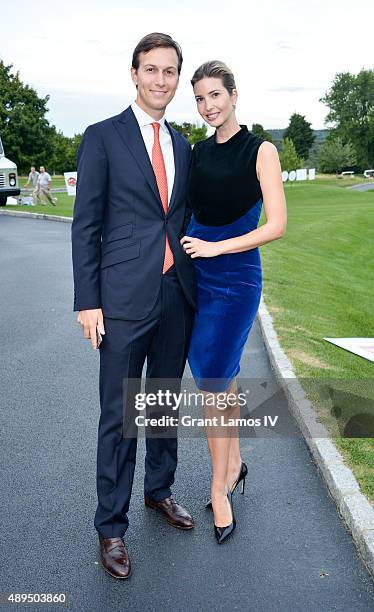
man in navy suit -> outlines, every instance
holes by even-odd
[[[120,114],[86,128],[78,154],[78,180],[72,227],[72,253],[74,280],[74,311],[79,311],[78,322],[82,325],[84,337],[91,340],[93,348],[98,348],[101,333],[99,383],[101,412],[98,431],[97,476],[98,503],[94,523],[99,535],[102,566],[109,574],[117,578],[127,578],[131,571],[130,560],[123,541],[128,525],[128,513],[136,458],[137,438],[126,434],[124,424],[133,413],[134,408],[127,392],[126,381],[140,380],[144,363],[147,359],[147,381],[154,379],[181,379],[184,370],[192,328],[196,291],[193,263],[180,244],[188,221],[186,210],[186,184],[191,152],[189,143],[164,120],[164,111],[176,93],[182,64],[182,54],[179,45],[169,35],[154,33],[144,37],[134,50],[131,73],[137,92],[136,101]],[[171,492],[177,461],[177,438],[161,436],[147,436],[144,489],[146,506],[158,510],[170,525],[182,529],[193,529],[194,523],[188,511],[177,503]]]

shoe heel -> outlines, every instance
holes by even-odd
[[[244,495],[245,487],[245,483],[246,477],[244,477],[241,484],[241,494]]]
[[[150,508],[155,509],[157,508],[157,504],[156,504],[149,498],[144,498],[144,500],[145,506]]]

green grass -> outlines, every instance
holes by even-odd
[[[347,186],[366,181],[361,177],[338,179],[333,175],[325,176],[318,175],[315,181],[289,183],[285,185],[288,214],[288,229],[283,238],[261,247],[264,283],[264,298],[271,313],[280,342],[317,411],[320,420],[330,431],[346,462],[352,469],[369,500],[374,504],[374,440],[370,438],[343,438],[339,429],[340,422],[331,414],[331,402],[325,400],[319,392],[323,383],[350,392],[345,397],[346,405],[357,412],[354,404],[363,405],[365,400],[357,400],[357,396],[372,399],[374,395],[374,364],[324,341],[323,337],[357,337],[373,336],[373,258],[374,196],[373,191],[361,192],[343,189]],[[58,193],[58,206],[32,207],[6,206],[12,209],[72,216],[74,198]]]
[[[373,298],[371,261],[372,247],[372,230],[374,219],[374,198],[371,192],[346,191],[335,185],[314,183],[308,184],[299,182],[285,187],[288,213],[288,225],[286,235],[281,239],[260,247],[264,271],[264,299],[273,311],[273,318],[283,347],[290,352],[304,352],[310,355],[310,360],[296,359],[297,373],[302,376],[351,377],[373,376],[373,363],[333,346],[322,340],[323,336],[339,337],[364,336],[372,334],[372,302]]]
[[[335,174],[318,174],[315,178],[314,183],[327,185],[328,184],[332,185],[330,186],[344,187],[367,182],[374,182],[374,179],[367,179],[362,175],[354,175],[353,177],[347,176],[341,178],[337,178]]]
[[[52,206],[48,201],[45,207],[39,204],[36,206],[32,206],[6,205],[3,210],[15,210],[24,212],[35,213],[41,213],[72,217],[73,211],[74,201],[74,197],[69,196],[65,193],[58,193],[53,195],[57,198],[57,206]]]
[[[285,184],[288,214],[288,226],[286,234],[282,239],[261,247],[264,276],[264,299],[271,313],[280,342],[317,411],[320,420],[330,430],[347,463],[353,470],[364,493],[374,502],[374,439],[340,438],[339,421],[331,413],[331,402],[321,397],[319,391],[323,384],[344,388],[349,393],[343,402],[353,410],[366,402],[373,415],[374,377],[374,364],[324,341],[323,337],[373,337],[373,258],[374,192],[357,192],[341,188],[353,183],[354,179],[337,179],[333,177],[319,177],[315,182]],[[370,399],[360,401],[357,396]]]
[[[65,180],[63,175],[54,175],[56,176],[51,175],[52,180],[51,184],[52,188],[65,187]],[[18,177],[19,183],[20,188],[23,189],[25,184],[26,184],[28,177],[23,175]]]

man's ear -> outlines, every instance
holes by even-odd
[[[136,87],[137,87],[137,70],[135,68],[131,67],[131,76],[132,80]]]

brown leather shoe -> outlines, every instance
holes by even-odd
[[[101,564],[106,572],[115,578],[122,579],[127,579],[131,573],[131,565],[129,557],[123,541],[121,537],[109,538],[103,538],[99,535],[101,559],[100,558]]]
[[[172,495],[171,496],[159,502],[153,500],[146,496],[144,497],[145,505],[148,507],[161,510],[165,517],[167,522],[173,526],[180,529],[187,530],[194,528],[195,525],[193,519],[185,508],[176,502]]]

